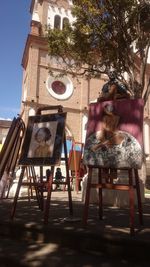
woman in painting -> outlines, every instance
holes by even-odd
[[[97,144],[92,147],[93,151],[95,151],[101,146],[106,146],[111,147],[114,145],[119,145],[124,139],[124,135],[118,131],[118,126],[120,117],[116,114],[115,115],[114,109],[112,104],[106,104],[104,108],[104,114],[102,120],[102,129],[101,131],[97,133],[97,139],[99,140],[98,144]]]
[[[136,168],[141,165],[143,153],[142,152],[142,148],[138,141],[132,134],[120,129],[120,117],[115,111],[112,103],[106,103],[103,108],[103,115],[100,123],[101,127],[98,131],[92,133],[87,137],[84,150],[84,163],[87,165],[92,165],[99,166],[103,168],[112,168],[110,169],[119,168]]]
[[[93,151],[95,151],[101,147],[103,147],[103,149],[108,147],[110,148],[115,145],[120,145],[121,143],[124,139],[124,134],[118,131],[118,126],[120,117],[114,112],[114,108],[112,104],[106,104],[104,108],[104,113],[102,121],[102,129],[101,131],[97,133],[97,139],[99,140],[98,144],[94,145],[92,148]],[[111,169],[110,172],[111,177],[116,178],[117,176],[117,172],[115,169]],[[103,169],[103,176],[108,177],[108,171],[107,169]]]
[[[41,127],[43,128],[39,128],[35,135],[35,139],[38,144],[38,145],[35,149],[34,153],[34,157],[50,157],[52,153],[51,154],[50,144],[46,143],[51,139],[51,134],[50,130],[46,127]]]

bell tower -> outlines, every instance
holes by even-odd
[[[48,45],[45,36],[45,27],[48,25],[53,28],[58,28],[63,29],[64,22],[68,20],[70,24],[74,19],[71,12],[72,6],[72,0],[32,0],[30,9],[31,15],[30,33],[28,34],[25,46],[22,60],[23,72],[22,95],[22,103],[21,108],[24,120],[27,122],[28,116],[35,114],[37,108],[43,105],[62,105],[64,110],[67,111],[67,124],[68,134],[75,138],[75,140],[84,142],[86,127],[88,107],[89,103],[97,99],[99,90],[104,82],[105,77],[101,79],[74,78],[68,74],[60,78],[56,78],[49,73],[49,65],[57,75],[61,72],[59,62],[54,58],[50,58],[48,55]]]

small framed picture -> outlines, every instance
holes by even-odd
[[[64,139],[65,124],[66,118],[66,113],[58,113],[54,114],[30,116],[29,118],[25,136],[23,144],[20,158],[19,163],[21,165],[46,166],[53,165],[59,165],[61,158],[62,146]]]

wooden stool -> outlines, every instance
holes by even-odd
[[[133,235],[135,231],[134,230],[134,211],[135,203],[134,194],[134,190],[136,190],[138,207],[139,217],[140,224],[143,225],[143,216],[141,198],[139,181],[138,170],[133,168],[127,169],[123,169],[127,171],[128,175],[128,182],[127,184],[113,183],[116,178],[117,171],[122,169],[105,169],[107,176],[104,177],[104,169],[96,166],[88,166],[89,170],[86,192],[84,209],[83,216],[83,226],[87,226],[88,213],[90,198],[90,192],[91,188],[95,188],[99,189],[99,218],[102,219],[103,211],[103,204],[102,189],[121,190],[125,190],[129,192],[129,204],[130,212],[129,216],[130,222],[130,234]],[[98,183],[92,183],[92,172],[94,168],[98,168]],[[114,178],[113,176],[114,173]],[[135,178],[135,183],[134,181]]]

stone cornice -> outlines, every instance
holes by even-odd
[[[42,108],[50,106],[45,104],[34,102],[36,101],[32,101],[26,100],[27,101],[22,101],[22,104],[27,106],[30,107],[34,108],[38,109],[36,108]],[[68,107],[62,106],[64,112],[79,113],[87,113],[88,109],[88,107],[84,107],[83,109],[77,108]]]

